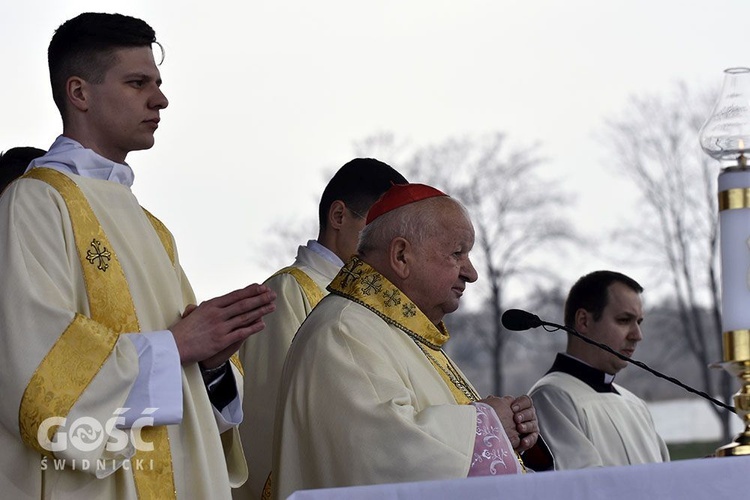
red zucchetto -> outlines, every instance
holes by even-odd
[[[411,203],[438,196],[449,196],[437,189],[427,185],[411,183],[409,184],[394,184],[373,204],[368,213],[366,220],[366,224],[370,223],[378,217],[388,212]]]

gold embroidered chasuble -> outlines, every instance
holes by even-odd
[[[384,277],[361,259],[354,257],[345,266],[340,273],[329,285],[330,292],[347,298],[368,308],[387,322],[409,335],[435,368],[450,390],[458,404],[467,404],[481,399],[469,382],[462,375],[443,351],[442,346],[449,338],[449,334],[443,322],[435,326],[410,299]]]
[[[370,266],[355,256],[347,264],[339,275],[329,286],[329,290],[363,305],[409,335],[429,360],[450,389],[458,404],[467,404],[481,400],[476,391],[444,352],[441,347],[449,340],[449,334],[443,322],[436,326],[425,316],[413,302],[384,277]],[[515,454],[523,473],[527,472],[521,456]]]
[[[243,406],[244,417],[240,429],[243,446],[248,450],[247,457],[249,473],[248,481],[232,493],[235,499],[261,499],[271,468],[276,397],[286,354],[296,331],[313,308],[327,294],[326,287],[341,268],[306,246],[300,246],[294,263],[276,272],[263,283],[277,294],[274,312],[264,317],[265,327],[263,331],[248,338],[240,349],[240,357],[247,371],[245,379]]]
[[[475,407],[466,403],[478,399],[476,391],[440,347],[448,338],[446,328],[434,326],[404,294],[363,261],[353,257],[329,285],[330,294],[319,303],[299,329],[287,356],[278,397],[274,453],[274,496],[283,498],[299,489],[466,477],[471,463],[477,424]]]
[[[71,446],[76,424],[90,418],[104,425],[125,401],[138,371],[138,358],[132,343],[118,336],[122,333],[163,330],[176,320],[186,304],[196,301],[178,262],[171,235],[159,221],[142,210],[128,188],[112,182],[70,176],[45,169],[34,169],[27,177],[14,183],[0,198],[0,232],[4,239],[0,248],[0,282],[15,284],[0,296],[0,379],[6,404],[0,410],[0,489],[12,498],[173,498],[204,498],[208,496],[229,498],[229,480],[239,483],[245,472],[236,430],[219,435],[197,365],[183,368],[183,417],[182,424],[143,430],[140,438],[155,445],[152,452],[137,452],[129,467],[122,461],[135,451],[131,441],[125,449],[108,450],[104,444],[90,450]],[[67,446],[42,462],[42,456],[53,454],[41,448],[38,439],[45,417],[66,417],[68,424],[47,436],[59,441],[67,436]],[[198,455],[186,461],[186,455]]]
[[[40,446],[37,437],[44,418],[66,415],[113,349],[119,333],[136,332],[140,331],[132,299],[121,267],[112,246],[87,201],[73,181],[58,171],[40,168],[28,172],[27,177],[44,181],[56,189],[62,196],[70,213],[73,231],[86,285],[91,319],[77,314],[34,373],[21,402],[19,425],[23,441],[51,459],[53,454]],[[150,468],[133,471],[139,498],[175,498],[175,491],[171,455],[166,426],[143,428],[142,437],[154,445],[152,450],[137,451],[133,460],[147,461]],[[86,370],[64,371],[66,361],[77,355],[90,363]],[[166,228],[151,214],[147,214],[162,242],[168,241],[163,232]],[[50,402],[45,401],[45,393],[51,385],[58,394],[58,398]],[[167,243],[165,250],[173,261],[174,257],[173,248]],[[98,335],[90,336],[87,326],[96,328]],[[88,326],[89,322],[103,326]]]

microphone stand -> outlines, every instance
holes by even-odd
[[[657,376],[681,387],[689,392],[696,394],[708,400],[718,406],[737,414],[736,409],[710,396],[706,393],[695,389],[670,376],[661,373],[651,368],[643,362],[630,358],[614,350],[605,344],[597,342],[581,334],[574,329],[566,326],[540,320],[542,328],[546,331],[551,332],[559,330],[563,330],[579,338],[585,342],[598,347],[614,355],[619,358],[635,365]]]

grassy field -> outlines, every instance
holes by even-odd
[[[718,441],[702,441],[698,442],[673,444],[668,444],[671,460],[678,460],[698,458],[702,458],[713,454],[717,448],[724,444]]]

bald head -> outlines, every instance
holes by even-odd
[[[468,256],[474,242],[474,230],[466,210],[458,201],[446,196],[430,198],[403,206],[382,215],[367,225],[361,234],[358,249],[359,256],[388,279],[410,298],[433,323],[438,324],[445,314],[456,311],[467,282],[476,282],[477,274]]]

